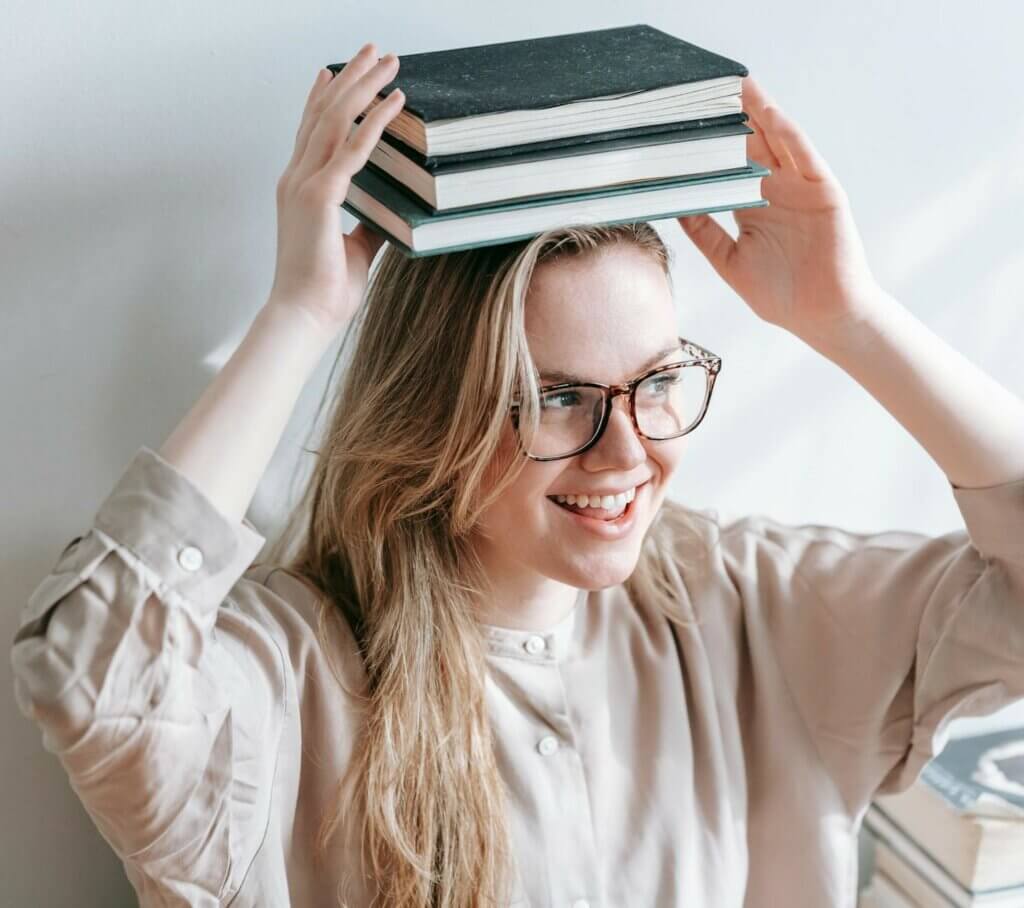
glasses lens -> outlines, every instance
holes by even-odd
[[[599,388],[573,386],[545,392],[540,395],[540,406],[536,428],[532,431],[521,425],[524,447],[534,457],[555,457],[568,454],[582,447],[593,437],[601,418],[603,403],[603,397]]]
[[[654,439],[675,437],[689,430],[700,418],[707,398],[709,381],[707,372],[701,365],[686,365],[666,370],[649,377],[638,385],[635,392],[636,419],[640,430],[648,437]]]

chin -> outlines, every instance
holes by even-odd
[[[565,565],[555,576],[559,581],[581,589],[598,590],[621,584],[631,576],[637,565],[639,558],[639,551],[627,551],[610,553],[588,560]]]

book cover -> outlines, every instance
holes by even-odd
[[[512,201],[466,209],[449,209],[436,213],[397,182],[369,163],[353,176],[351,183],[382,204],[413,229],[424,224],[513,210],[561,204],[566,202],[620,195],[641,195],[655,190],[694,184],[706,184],[740,179],[763,178],[772,172],[753,161],[748,161],[748,167],[738,171],[727,171],[648,181],[523,201]],[[411,257],[436,254],[519,240],[535,236],[536,232],[511,235],[496,239],[415,251],[345,198],[342,207],[358,219],[364,221]],[[673,211],[648,211],[640,213],[644,206],[638,201],[638,213],[628,218],[600,221],[609,224],[640,220],[660,219],[703,212],[723,211],[746,207],[765,207],[767,200],[759,199],[753,202]]]
[[[771,171],[748,159],[748,164],[745,168],[644,181],[575,192],[553,194],[525,199],[514,199],[492,204],[435,211],[399,182],[369,162],[353,176],[351,182],[375,198],[413,227],[426,223],[518,209],[552,205],[567,201],[593,199],[617,195],[642,194],[653,190],[689,184],[706,184],[754,176],[761,177],[770,175]]]
[[[1018,817],[1024,822],[1024,727],[950,740],[942,751],[926,764],[920,778],[951,807],[958,812],[973,816],[989,816],[1002,819]]]
[[[379,97],[386,97],[397,87],[407,96],[403,109],[426,123],[515,110],[545,109],[596,97],[633,94],[674,85],[732,76],[748,76],[747,66],[643,23],[627,26],[400,55],[397,77],[381,89]],[[334,72],[340,72],[346,61],[326,65]]]

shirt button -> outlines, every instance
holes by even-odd
[[[535,655],[545,650],[546,646],[546,643],[543,637],[535,635],[529,637],[524,644],[524,648],[531,654]]]
[[[203,560],[202,552],[197,548],[193,546],[186,546],[180,550],[178,557],[178,561],[182,568],[191,572],[197,571],[202,566]]]
[[[554,736],[547,736],[539,740],[537,748],[542,755],[547,756],[553,754],[558,748],[558,742]]]

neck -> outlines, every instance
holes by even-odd
[[[485,624],[501,627],[542,632],[560,623],[575,607],[580,591],[577,587],[565,584],[542,575],[505,570],[499,572],[489,571],[488,576],[490,588],[478,610],[478,620]]]

